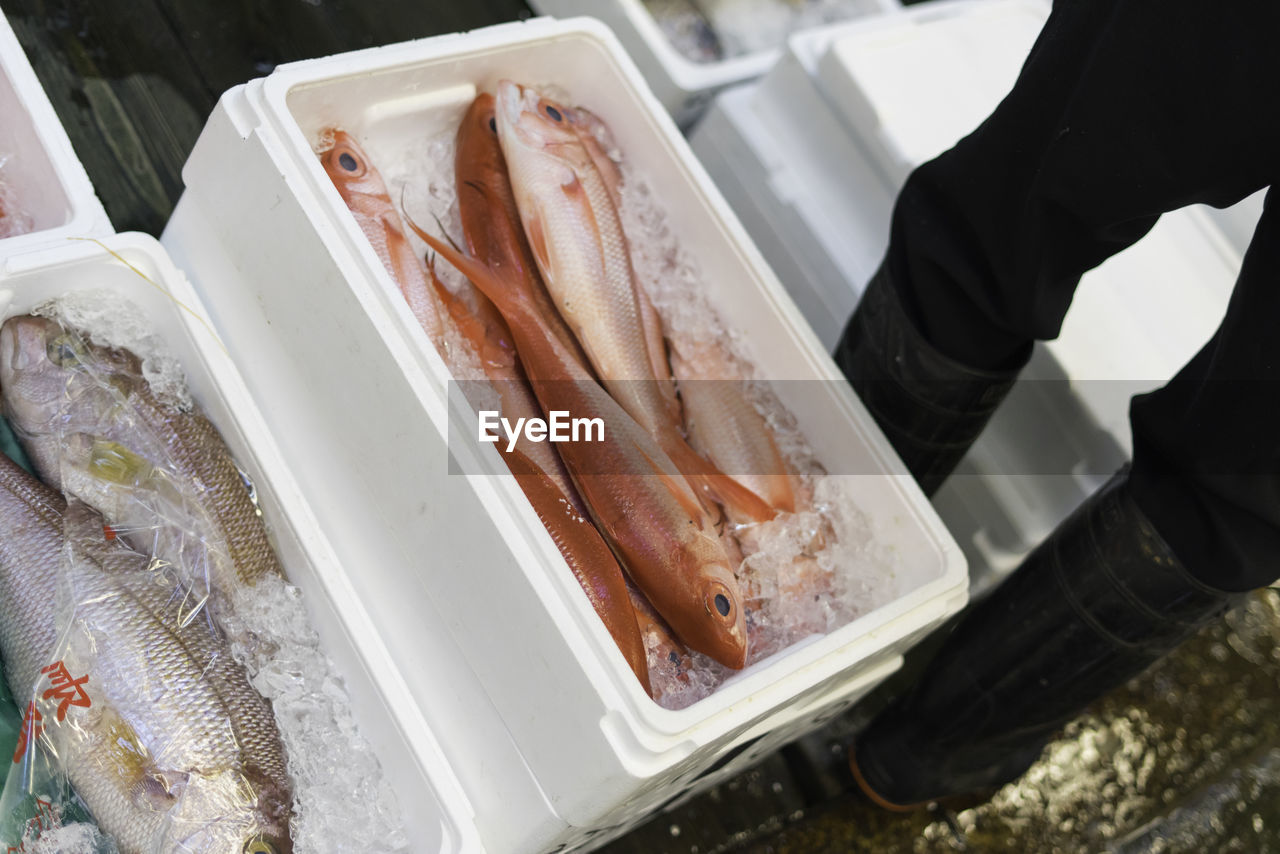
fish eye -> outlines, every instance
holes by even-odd
[[[343,152],[338,156],[338,161],[342,168],[349,172],[355,172],[358,168],[358,164],[355,158],[348,152]]]
[[[496,123],[496,118],[491,116],[489,119],[488,124],[490,130],[495,133],[497,132]]]
[[[244,854],[278,854],[277,849],[270,843],[260,838],[251,840],[244,846]]]
[[[71,335],[59,335],[48,342],[47,349],[47,357],[54,364],[60,367],[74,367],[80,363],[81,348]]]
[[[544,108],[547,115],[553,120],[557,122],[563,121],[563,117],[560,111],[553,106],[548,104]]]
[[[703,602],[706,614],[716,621],[728,624],[736,622],[737,618],[735,611],[735,597],[729,588],[723,583],[717,581],[711,583],[704,593]]]

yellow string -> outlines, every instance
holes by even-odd
[[[206,319],[173,295],[168,289],[153,280],[114,250],[107,246],[100,239],[89,237],[72,237],[68,239],[93,242],[167,297],[180,308],[185,311],[198,321],[205,328],[222,351],[230,358],[230,354],[225,345],[218,334]]]

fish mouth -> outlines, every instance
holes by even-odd
[[[496,110],[502,120],[512,129],[516,128],[524,108],[524,87],[510,80],[504,79],[498,83],[496,99]]]
[[[46,318],[22,317],[9,320],[0,327],[0,367],[6,375],[13,371],[27,370],[37,366],[45,357],[47,332],[52,324]]]

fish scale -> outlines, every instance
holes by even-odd
[[[0,541],[0,647],[14,696],[34,696],[45,684],[41,670],[58,653],[71,676],[87,675],[91,707],[68,706],[67,725],[58,725],[50,706],[44,706],[45,739],[50,741],[72,784],[104,831],[113,835],[122,852],[193,851],[241,854],[246,840],[265,832],[281,854],[292,850],[286,834],[292,791],[284,769],[283,750],[266,702],[255,693],[218,632],[202,619],[179,621],[180,587],[172,570],[152,571],[152,560],[103,535],[102,519],[80,503],[68,508],[59,495],[30,477],[6,457],[0,457],[0,522],[7,533]],[[65,642],[58,644],[58,569],[68,557],[66,578],[75,604]]]

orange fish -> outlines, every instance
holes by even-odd
[[[552,444],[521,439],[517,450],[508,453],[499,445],[525,494],[645,690],[652,695],[644,647],[621,567],[591,521]],[[544,316],[556,317],[525,244],[495,132],[491,129],[493,109],[491,96],[481,95],[471,106],[458,132],[455,164],[460,215],[468,248],[485,264],[519,285],[538,304]],[[519,363],[506,324],[488,299],[467,284],[469,308],[432,276],[434,285],[458,326],[480,353],[486,374],[499,393],[503,415],[511,419],[543,416]],[[566,345],[574,340],[562,323],[556,334]]]
[[[597,383],[544,322],[532,298],[481,263],[424,232],[410,221],[409,226],[492,299],[508,324],[521,359],[543,411],[567,411],[579,418],[599,418],[605,426],[603,440],[560,443],[561,456],[600,531],[631,577],[684,643],[734,669],[745,666],[748,649],[740,591],[713,520],[677,468],[655,440]]]
[[[439,342],[443,334],[443,318],[442,309],[430,284],[423,263],[417,256],[407,238],[402,219],[391,201],[382,177],[372,165],[365,153],[349,134],[341,130],[332,130],[333,146],[320,155],[323,167],[365,236],[404,296],[412,312],[433,342]]]

